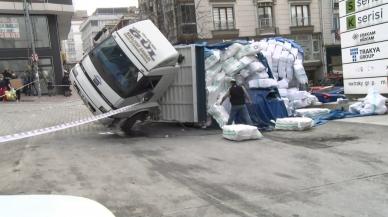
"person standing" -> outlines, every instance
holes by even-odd
[[[67,97],[71,96],[71,91],[70,87],[71,83],[70,81],[69,74],[66,72],[65,71],[62,81],[62,83],[64,91],[64,96]]]
[[[246,106],[247,101],[250,105],[252,102],[248,93],[244,87],[237,84],[236,80],[232,79],[231,82],[231,87],[222,99],[220,103],[221,105],[228,97],[232,106],[231,105],[231,110],[227,125],[231,125],[237,119],[235,118],[240,117],[242,119],[243,123],[249,125],[253,125],[251,118],[250,118],[248,110]]]

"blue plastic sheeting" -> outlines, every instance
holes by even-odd
[[[315,125],[321,125],[325,124],[331,120],[341,119],[348,118],[360,117],[376,115],[372,113],[361,115],[362,114],[353,113],[345,111],[339,110],[332,110],[329,114],[318,117],[315,120],[314,118]]]
[[[272,120],[276,120],[277,118],[281,118],[288,117],[288,115],[284,102],[277,97],[278,96],[277,91],[269,89],[250,89],[249,93],[253,103],[247,106],[252,120],[255,125],[259,127],[268,127],[273,125]]]

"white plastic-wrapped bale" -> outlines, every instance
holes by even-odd
[[[287,89],[288,87],[288,83],[290,82],[286,79],[281,79],[283,80],[278,81],[278,87],[281,89]]]
[[[248,65],[250,71],[253,72],[260,72],[266,70],[266,68],[261,62],[257,61],[250,63],[249,66]]]
[[[293,80],[294,75],[294,71],[293,67],[295,59],[293,55],[291,54],[289,54],[287,58],[286,73],[286,77],[289,81]]]
[[[240,59],[239,60],[245,67],[251,64],[252,62],[257,61],[257,58],[256,58],[252,56],[245,56]]]
[[[245,78],[247,78],[251,75],[251,71],[247,69],[243,69],[240,71],[240,75],[241,75]]]
[[[258,84],[259,88],[263,88],[276,87],[278,86],[278,82],[274,79],[269,78],[267,79],[260,79],[258,80]]]
[[[297,109],[295,112],[296,115],[300,117],[308,117],[314,119],[321,116],[326,115],[328,115],[330,112],[330,110],[326,108],[310,108],[308,109]]]
[[[212,67],[220,61],[220,57],[221,53],[219,50],[213,50],[213,54],[207,58],[206,57],[205,64],[205,70],[207,70]]]
[[[222,127],[227,124],[227,123],[229,116],[229,115],[223,106],[219,105],[212,105],[208,110],[208,112],[216,121],[219,125],[221,127]]]
[[[301,60],[296,60],[294,64],[294,74],[296,78],[300,84],[304,84],[308,83],[308,79]]]
[[[245,56],[249,56],[257,54],[259,51],[260,53],[260,47],[258,42],[254,42],[243,46],[235,56],[235,58],[240,59],[244,57]]]
[[[240,49],[244,48],[242,47],[244,46],[238,43],[235,43],[231,45],[226,49],[225,50],[222,56],[221,57],[221,58],[223,61],[228,59],[236,55],[240,50]]]
[[[280,56],[278,67],[278,70],[279,78],[286,78],[287,76],[287,72],[286,68],[288,65],[288,58],[289,52],[287,51],[282,51],[281,55]]]
[[[314,123],[312,119],[311,118],[303,117],[293,117],[291,118],[283,118],[277,119],[275,125],[275,129],[280,130],[300,131],[311,129],[314,125]]]
[[[266,71],[262,71],[262,72],[255,73],[257,74],[259,79],[265,79],[269,78],[269,76],[267,72]]]
[[[243,63],[232,57],[224,61],[222,66],[223,70],[227,75],[232,76],[239,72],[239,71],[247,66],[243,64]]]
[[[226,125],[222,127],[223,131],[223,137],[226,139],[234,141],[254,140],[259,139],[263,137],[259,130],[258,131],[257,127],[246,125]]]
[[[289,52],[291,51],[292,47],[292,46],[289,42],[285,41],[284,44],[283,48],[285,48],[283,49]]]
[[[216,75],[220,72],[221,72],[222,68],[222,64],[220,63],[218,63],[214,65],[210,68],[206,70],[206,84],[210,85],[213,81],[214,80]]]
[[[280,57],[282,53],[283,47],[279,45],[276,45],[274,52],[272,56],[272,71],[275,75],[275,73],[279,73],[278,70],[278,68]]]

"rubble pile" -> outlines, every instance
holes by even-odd
[[[241,42],[237,42],[225,47],[207,49],[208,56],[205,61],[206,77],[206,84],[208,95],[208,112],[218,123],[222,127],[226,122],[228,118],[228,110],[231,104],[227,101],[221,106],[217,105],[217,101],[228,91],[231,79],[235,79],[237,83],[251,89],[264,88],[277,88],[281,97],[286,105],[289,115],[293,114],[294,110],[299,108],[303,108],[318,102],[316,97],[305,91],[299,91],[299,85],[306,85],[308,81],[303,65],[303,49],[297,44],[294,41],[277,37],[279,38],[264,39],[260,41]]]

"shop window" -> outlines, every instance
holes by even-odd
[[[0,48],[28,48],[31,42],[30,35],[27,28],[24,16],[8,15],[0,15]],[[35,46],[39,48],[42,47],[50,47],[50,37],[48,25],[47,17],[43,16],[31,16],[31,19],[33,27],[33,33],[35,37]]]

